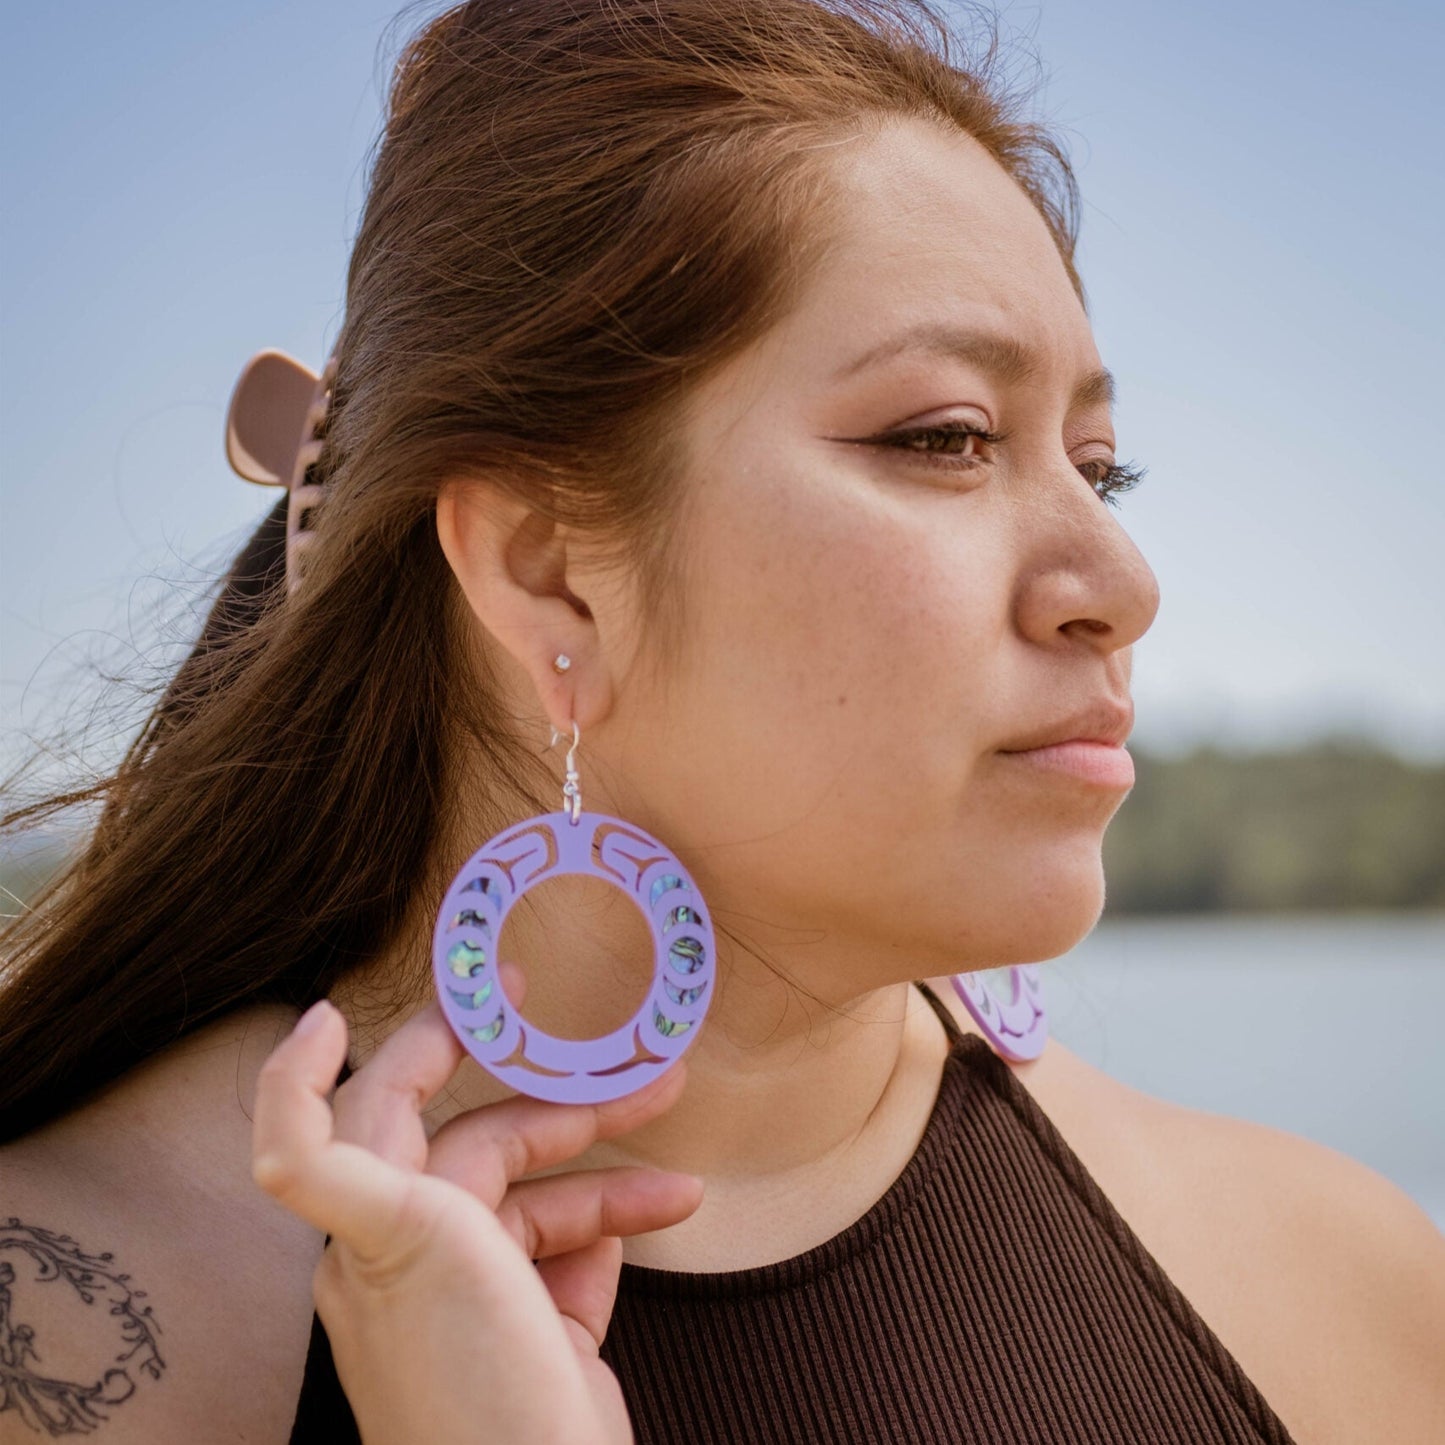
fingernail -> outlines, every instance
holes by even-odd
[[[330,1006],[327,1000],[321,999],[312,1005],[299,1019],[293,1030],[293,1037],[304,1037],[313,1034],[324,1018],[327,1010]]]

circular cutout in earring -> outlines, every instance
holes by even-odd
[[[1042,983],[1037,963],[1010,966],[1011,999],[1005,1003],[973,972],[953,974],[950,980],[968,1010],[997,1053],[1018,1063],[1039,1057],[1048,1038],[1047,1014],[1043,1002]]]
[[[443,1012],[466,1049],[488,1072],[519,1093],[559,1103],[601,1103],[639,1091],[666,1069],[693,1043],[711,1002],[715,972],[715,937],[708,909],[692,876],[669,849],[636,825],[610,815],[582,811],[573,760],[579,732],[574,721],[563,810],[533,817],[503,830],[481,846],[456,875],[439,908],[433,939],[434,977]],[[654,944],[654,979],[640,1010],[611,1034],[584,1040],[559,1039],[526,1022],[504,994],[495,951],[508,913],[525,893],[547,880],[571,874],[591,876],[622,889],[644,915]]]

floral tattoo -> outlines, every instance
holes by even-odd
[[[72,1238],[9,1218],[0,1225],[0,1414],[13,1410],[33,1430],[54,1437],[91,1432],[108,1418],[105,1411],[133,1396],[139,1378],[159,1379],[166,1365],[156,1341],[161,1331],[143,1291],[133,1287],[128,1274],[118,1272],[112,1253],[88,1254]],[[17,1279],[17,1265],[28,1259],[31,1282],[69,1289],[86,1306],[102,1305],[116,1322],[116,1353],[97,1381],[59,1379],[45,1371],[33,1328],[16,1318],[12,1288]]]

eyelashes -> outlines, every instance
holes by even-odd
[[[869,439],[869,443],[913,453],[927,465],[967,470],[983,465],[983,459],[973,455],[964,456],[960,449],[972,437],[993,446],[1001,445],[1010,439],[1010,434],[991,432],[964,422],[954,422],[936,426],[904,429]],[[1087,479],[1098,495],[1109,505],[1117,506],[1116,496],[1135,488],[1148,472],[1137,464],[1109,465],[1096,461],[1084,464],[1080,471],[1096,469],[1096,475]]]

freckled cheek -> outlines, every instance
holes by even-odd
[[[885,808],[902,808],[923,820],[922,807],[958,794],[987,735],[998,673],[1001,636],[996,593],[1000,583],[982,560],[976,567],[955,538],[923,534],[917,528],[889,538],[876,532],[860,550],[858,584],[844,593],[840,603],[855,641],[839,661],[856,681],[861,710],[853,720],[854,730],[876,738],[878,751],[886,756],[891,801],[879,799]]]
[[[774,507],[766,524],[738,534],[724,577],[731,596],[711,625],[723,629],[712,640],[733,661],[736,682],[749,681],[751,707],[769,712],[812,713],[810,726],[822,725],[838,741],[874,726],[898,730],[900,707],[940,708],[960,725],[959,710],[977,691],[980,671],[987,661],[991,610],[987,564],[972,567],[965,542],[914,517],[864,505],[846,495],[826,505]]]

